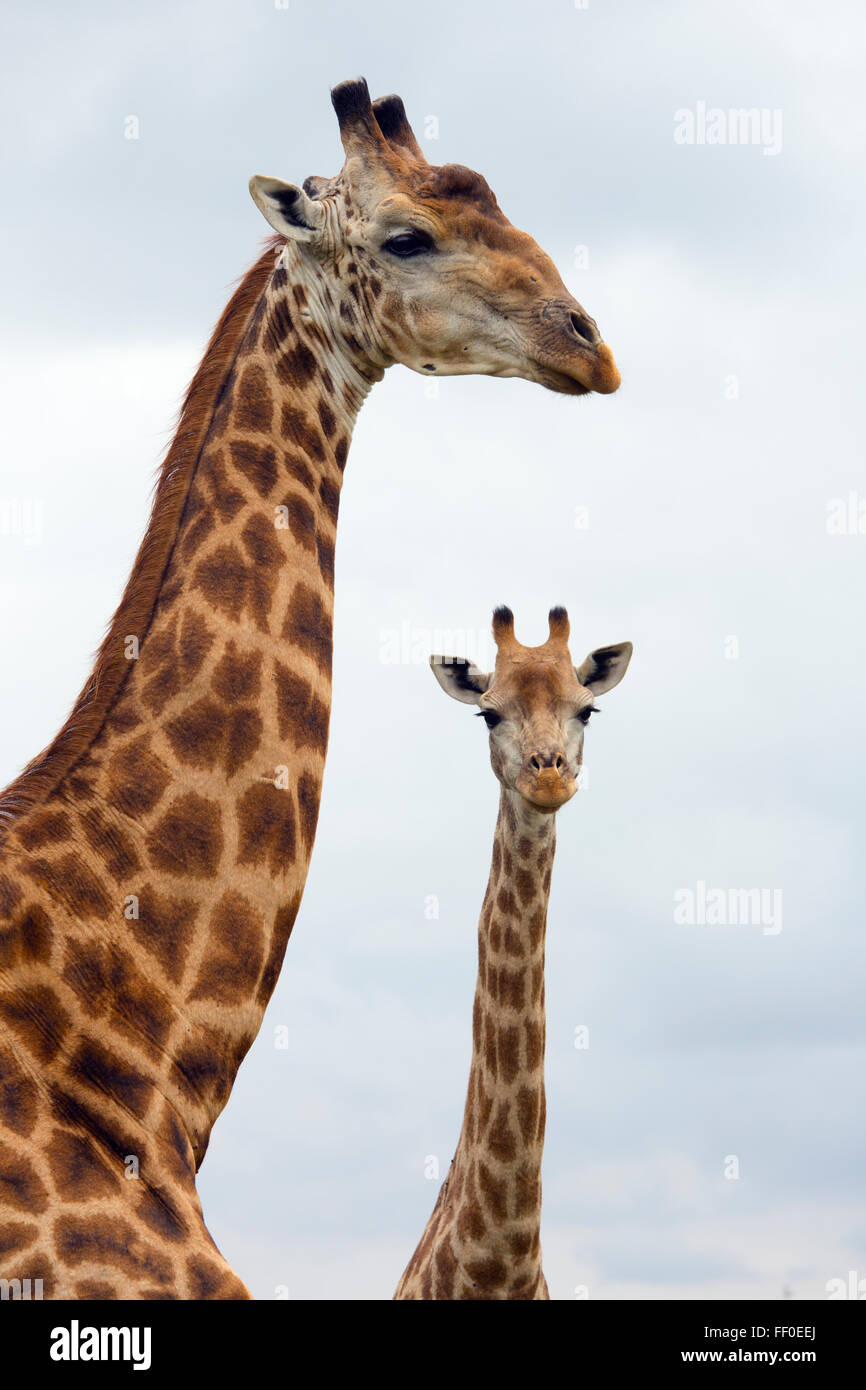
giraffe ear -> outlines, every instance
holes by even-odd
[[[596,649],[590,653],[575,671],[578,682],[594,694],[601,694],[615,687],[623,679],[633,652],[632,642],[623,642]]]
[[[430,657],[430,664],[437,681],[449,696],[463,703],[477,705],[481,696],[488,688],[492,678],[491,674],[486,674],[465,658],[435,655]]]
[[[324,223],[325,212],[321,203],[314,202],[301,188],[274,178],[253,175],[248,183],[252,198],[270,225],[280,234],[294,240],[309,242],[317,239]]]

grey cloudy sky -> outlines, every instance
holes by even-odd
[[[0,356],[0,601],[3,629],[0,783],[49,740],[69,709],[127,574],[146,519],[149,490],[180,397],[232,282],[253,259],[265,228],[245,189],[254,170],[293,180],[337,171],[341,158],[329,86],[363,72],[375,94],[400,91],[419,134],[436,117],[428,158],[466,163],[486,175],[509,218],[538,237],[614,348],[625,382],[614,398],[561,399],[523,382],[461,378],[430,384],[396,367],[363,407],[347,471],[338,550],[333,724],[319,832],[306,894],[275,997],[215,1134],[199,1181],[208,1225],[258,1297],[388,1297],[427,1219],[438,1186],[423,1175],[428,1154],[446,1171],[459,1131],[469,1056],[477,922],[498,801],[480,721],[444,698],[420,659],[445,629],[471,647],[499,601],[512,605],[523,641],[541,641],[550,604],[568,605],[577,660],[592,646],[631,637],[636,657],[587,736],[588,787],[561,815],[548,932],[548,1108],[543,1245],[553,1297],[622,1298],[823,1296],[826,1280],[865,1270],[862,804],[863,534],[827,532],[833,499],[863,500],[863,14],[854,3],[636,3],[441,4],[423,14],[404,4],[256,0],[20,7],[3,15],[3,332]],[[782,929],[676,923],[675,893],[697,886],[782,889]],[[781,111],[782,147],[677,144],[675,113],[699,106]],[[16,498],[41,504],[41,534],[28,538],[7,521]],[[127,116],[139,118],[140,139],[123,138]],[[277,1026],[289,1027],[289,1050],[274,1048]],[[439,920],[424,917],[428,894],[439,897]]]

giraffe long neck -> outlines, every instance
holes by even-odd
[[[59,1088],[84,1124],[98,1125],[108,1143],[115,1123],[130,1144],[136,1129],[184,1129],[197,1167],[275,985],[305,882],[316,826],[329,725],[335,534],[341,485],[355,415],[371,382],[381,376],[351,310],[341,315],[329,287],[290,245],[251,312],[206,428],[170,552],[145,624],[115,634],[129,665],[98,730],[49,794],[12,820],[0,851],[0,907],[8,906],[21,955],[10,992],[0,992],[0,1025],[39,1057],[44,1083]],[[38,1034],[47,1029],[58,1038],[47,1051]],[[27,1001],[39,1006],[38,1028]],[[153,580],[134,573],[131,586]]]
[[[473,1010],[473,1052],[462,1128],[453,1163],[427,1228],[397,1291],[396,1298],[454,1299],[547,1298],[540,1253],[541,1170],[545,1120],[544,1061],[545,1031],[544,974],[545,926],[555,842],[554,817],[531,811],[515,793],[502,789],[494,842],[491,870],[480,919],[478,941],[479,968]]]

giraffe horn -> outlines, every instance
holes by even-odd
[[[389,148],[375,116],[366,80],[359,78],[342,82],[331,90],[331,99],[338,121],[342,143],[347,156],[357,151],[359,147],[376,148],[383,154]]]
[[[549,612],[549,640],[567,643],[570,635],[570,625],[566,609],[560,606],[554,606]]]
[[[513,645],[516,641],[514,630],[514,616],[511,610],[506,606],[501,606],[496,608],[493,615],[492,628],[494,640],[498,648]]]
[[[373,112],[382,134],[389,143],[398,147],[401,151],[409,153],[413,158],[427,164],[426,158],[415,136],[408,119],[403,101],[398,95],[392,94],[376,99],[373,103]]]

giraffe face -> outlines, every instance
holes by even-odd
[[[347,157],[336,179],[308,178],[302,190],[267,178],[251,181],[252,195],[274,228],[301,245],[303,254],[316,264],[340,304],[340,314],[382,367],[397,361],[426,376],[475,373],[524,378],[565,394],[611,393],[621,382],[610,348],[604,343],[593,319],[569,293],[550,259],[529,235],[511,226],[483,177],[461,165],[430,166],[414,138],[399,97],[387,97],[371,104],[365,82],[342,83],[332,94]]]
[[[493,630],[498,649],[495,671],[487,675],[463,658],[431,657],[432,670],[447,693],[461,702],[476,705],[490,732],[490,762],[501,785],[517,793],[534,810],[553,814],[575,794],[582,757],[585,730],[595,706],[594,697],[616,686],[624,675],[633,652],[629,641],[593,650],[579,667],[573,666],[568,647],[569,626],[566,611],[555,607],[549,614],[550,637],[538,648],[523,647],[514,636],[513,617],[509,609],[496,609]]]
[[[343,242],[337,262],[341,279],[351,285],[355,275],[367,309],[367,329],[385,360],[398,362],[428,377],[474,373],[503,377],[523,377],[564,393],[611,392],[619,385],[619,374],[593,320],[567,291],[552,262],[530,237],[510,226],[501,215],[483,178],[458,166],[445,166],[417,190],[386,190],[386,195],[334,193],[333,220],[340,224]]]

